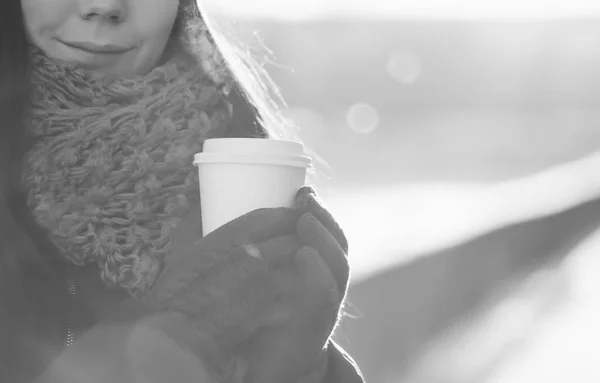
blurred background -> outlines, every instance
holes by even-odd
[[[330,169],[320,181],[325,199],[346,229],[351,245],[350,257],[354,272],[346,318],[336,336],[356,359],[369,383],[415,382],[449,383],[600,382],[596,347],[600,339],[600,243],[600,162],[594,153],[600,144],[600,0],[205,0],[206,8],[254,48],[261,60],[262,44],[274,52],[267,67],[289,105],[285,113],[297,123],[302,140],[328,163]]]

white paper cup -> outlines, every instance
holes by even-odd
[[[203,152],[194,155],[194,165],[198,166],[202,216],[203,235],[206,235],[226,223],[246,213],[261,208],[292,207],[296,193],[305,184],[307,169],[312,166],[311,158],[305,155],[303,146],[300,142],[254,138],[218,138],[205,140]]]

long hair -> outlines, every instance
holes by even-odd
[[[285,106],[285,102],[277,86],[272,80],[264,66],[252,55],[249,46],[241,42],[237,37],[234,30],[218,25],[210,18],[206,9],[202,7],[201,0],[180,0],[180,16],[175,26],[176,35],[181,33],[189,35],[193,38],[195,28],[199,25],[205,25],[208,29],[210,39],[221,55],[234,78],[234,85],[229,99],[233,105],[232,136],[253,136],[274,138],[297,139],[296,126],[289,120],[284,117],[281,108]],[[269,51],[265,49],[261,52],[269,58]]]
[[[4,0],[0,8],[0,382],[26,382],[43,368],[42,349],[61,341],[63,323],[62,316],[66,309],[67,295],[64,286],[62,268],[54,248],[39,227],[34,224],[31,216],[27,211],[23,194],[19,189],[21,162],[28,143],[25,126],[29,97],[29,71],[28,48],[20,0]]]
[[[50,356],[41,351],[60,345],[65,334],[65,314],[70,303],[66,286],[65,264],[43,230],[33,220],[26,205],[25,192],[21,189],[22,163],[31,143],[27,134],[28,112],[31,91],[29,77],[30,70],[29,49],[20,0],[0,0],[0,378],[0,382],[23,383],[30,382],[45,366]],[[263,68],[252,60],[241,45],[234,44],[210,25],[211,36],[235,76],[235,84],[230,95],[233,111],[230,136],[285,137],[286,125],[272,97],[274,88]],[[174,35],[188,32],[193,23],[209,21],[194,0],[180,0],[180,13],[173,31]]]

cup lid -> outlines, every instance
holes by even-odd
[[[293,155],[261,154],[231,153],[208,153],[204,152],[195,154],[194,159],[194,165],[207,164],[223,163],[254,164],[271,165],[286,166],[308,168],[312,168],[312,161],[311,157],[303,155]]]
[[[258,138],[212,138],[204,141],[203,148],[203,153],[253,154],[286,155],[304,155],[304,146],[301,142],[285,140]]]

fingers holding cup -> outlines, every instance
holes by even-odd
[[[313,188],[309,186],[304,186],[297,192],[295,202],[295,208],[301,213],[310,213],[319,220],[338,242],[347,256],[348,253],[348,241],[338,222],[329,211],[325,208],[323,203],[319,198]]]
[[[350,275],[350,269],[346,253],[338,241],[324,225],[311,213],[305,213],[299,219],[297,223],[297,232],[299,239],[301,245],[313,248],[317,251],[324,263],[328,268],[337,284],[337,288],[341,291],[345,292],[347,288]]]

